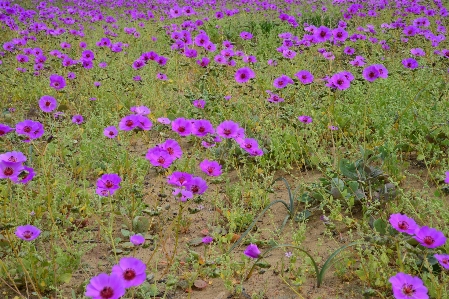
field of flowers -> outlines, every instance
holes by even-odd
[[[448,10],[443,0],[233,0],[48,0],[0,0],[0,298],[92,298],[96,299],[143,298],[279,298],[337,299],[342,298],[449,299],[449,73]]]

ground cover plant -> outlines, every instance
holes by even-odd
[[[449,299],[449,155],[449,44],[446,39],[449,11],[442,0],[323,1],[188,1],[112,0],[62,1],[0,1],[0,298],[344,298]]]

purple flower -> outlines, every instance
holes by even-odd
[[[191,174],[183,172],[178,171],[174,171],[172,174],[167,177],[168,178],[167,183],[168,181],[168,184],[180,187],[187,186],[189,185],[193,178],[193,177]]]
[[[156,76],[156,78],[162,81],[164,81],[168,80],[168,78],[166,74],[162,73],[158,73]]]
[[[84,119],[82,115],[77,114],[78,115],[74,115],[72,118],[72,123],[79,125],[83,123],[84,121]]]
[[[341,73],[336,73],[338,74],[335,74],[330,78],[329,83],[330,83],[332,87],[337,88],[341,90],[345,90],[349,88],[350,86],[350,82],[345,75]]]
[[[213,242],[213,237],[209,236],[204,237],[202,239],[202,243],[207,244],[209,244]]]
[[[97,65],[101,68],[106,68],[107,67],[107,63],[105,62],[101,62]]]
[[[34,169],[30,167],[24,166],[23,170],[21,172],[18,177],[11,177],[11,179],[14,183],[19,184],[26,184],[34,178],[35,174]]]
[[[449,254],[435,254],[434,256],[438,261],[442,267],[448,270],[449,270]]]
[[[92,278],[86,288],[85,296],[90,297],[94,299],[118,299],[125,294],[125,289],[123,280],[122,276],[112,273],[110,276],[105,273],[102,273]]]
[[[112,173],[114,174],[105,174],[98,178],[97,183],[97,187],[96,192],[98,195],[106,197],[106,196],[113,195],[120,187],[121,177],[116,174]]]
[[[193,103],[194,106],[201,109],[204,109],[206,103],[205,100],[201,99],[197,99],[199,100],[194,100]]]
[[[124,131],[128,131],[132,130],[138,126],[138,120],[137,115],[130,115],[123,117],[119,123],[119,129]]]
[[[414,220],[414,219],[408,217],[408,216],[399,213],[395,214],[391,214],[389,221],[393,228],[400,232],[406,233],[410,235],[414,235],[415,231],[418,227],[418,226]]]
[[[210,59],[207,57],[202,57],[201,60],[197,60],[196,63],[200,66],[204,68],[208,66],[207,65],[210,63]]]
[[[137,127],[141,129],[147,131],[145,130],[150,130],[152,127],[152,122],[146,116],[142,115],[137,115]]]
[[[203,137],[207,135],[208,134],[213,134],[215,130],[214,129],[213,125],[207,120],[199,119],[201,120],[196,120],[193,122],[192,133],[194,135],[198,137]]]
[[[223,122],[218,125],[216,131],[219,136],[225,138],[234,138],[237,136],[237,132],[239,128],[239,125],[236,123],[230,120],[228,120]]]
[[[305,124],[312,123],[313,120],[312,117],[305,115],[301,115],[303,116],[299,116],[298,119],[300,122],[305,123]]]
[[[281,75],[281,76],[275,79],[273,83],[274,87],[279,88],[281,88],[280,89],[285,87],[289,84],[293,84],[294,83],[292,79],[289,76],[285,75]]]
[[[240,33],[240,37],[245,40],[249,40],[253,38],[253,36],[250,32],[246,32],[244,31]]]
[[[414,238],[423,246],[429,248],[435,248],[444,245],[446,241],[446,238],[442,232],[434,228],[429,228],[428,226],[424,226],[415,230],[415,236]]]
[[[190,191],[179,188],[175,188],[172,193],[175,197],[178,197],[178,200],[182,202],[184,202],[188,200],[189,199],[193,198],[193,193]]]
[[[314,78],[314,77],[309,71],[305,70],[302,70],[295,74],[295,75],[299,80],[302,84],[309,84],[313,82]]]
[[[50,87],[55,88],[53,89],[59,90],[63,89],[66,85],[66,83],[64,77],[60,76],[56,74],[52,74],[50,77]]]
[[[130,236],[130,242],[137,246],[140,245],[144,244],[145,240],[145,239],[142,235],[138,234]]]
[[[371,65],[364,69],[362,74],[365,79],[370,82],[372,82],[376,80],[380,75],[380,74],[377,67],[375,65]]]
[[[199,164],[201,170],[205,173],[210,176],[220,176],[222,173],[222,167],[218,162],[214,161],[210,161],[206,159]]]
[[[379,77],[384,79],[388,78],[388,71],[384,65],[382,64],[377,64],[373,65],[377,70],[379,74]]]
[[[446,172],[445,173],[446,177],[444,181],[446,184],[449,184],[449,171],[448,171]],[[0,135],[1,137],[1,133]]]
[[[0,160],[0,179],[7,179],[16,180],[21,172],[24,168],[24,167],[21,162],[7,162],[3,160]]]
[[[151,111],[148,107],[144,106],[134,106],[130,108],[130,111],[133,112],[138,115],[147,115],[151,113]]]
[[[165,117],[160,117],[162,118],[158,118],[157,120],[159,123],[167,125],[171,123],[171,120],[170,119]]]
[[[25,155],[21,152],[17,151],[13,151],[11,152],[7,152],[3,154],[0,154],[0,161],[15,163],[22,163],[26,161],[27,159]]]
[[[403,60],[402,59],[402,63],[404,67],[410,69],[414,69],[418,67],[418,63],[415,59],[411,58],[408,58]]]
[[[243,138],[238,141],[238,143],[241,148],[247,152],[252,155],[252,153],[255,151],[253,150],[259,149],[258,141],[252,138]]]
[[[16,125],[16,133],[20,135],[24,135],[27,137],[27,141],[26,139],[25,142],[29,142],[31,140],[36,139],[40,137],[44,134],[44,129],[43,125],[39,122],[30,120],[26,120],[21,122]]]
[[[191,134],[192,130],[192,123],[188,120],[184,118],[178,118],[171,122],[172,130],[176,132],[181,136],[187,136]]]
[[[160,147],[155,146],[157,147],[150,148],[147,153],[145,157],[148,161],[149,160],[152,165],[156,167],[168,168],[172,164],[175,159],[175,157],[171,156],[168,151]]]
[[[427,299],[430,297],[427,295],[428,289],[424,285],[422,281],[419,277],[415,277],[401,272],[394,276],[389,279],[389,281],[392,285],[393,294],[396,299]]]
[[[0,122],[0,137],[4,136],[5,135],[14,130],[14,129],[5,124],[1,124]]]
[[[118,265],[114,265],[112,268],[112,274],[115,274],[122,278],[124,288],[128,288],[141,285],[145,281],[146,277],[146,265],[141,260],[131,257],[125,257],[120,260]]]
[[[172,139],[167,139],[164,143],[160,144],[159,147],[167,151],[169,155],[173,157],[173,159],[176,159],[181,158],[183,152],[179,144],[176,140]]]
[[[116,127],[114,126],[109,126],[105,128],[103,132],[104,136],[105,136],[112,139],[116,137],[118,135],[118,131]]]
[[[191,194],[197,194],[201,195],[202,194],[208,189],[207,182],[203,179],[200,177],[193,177],[189,182],[187,186],[187,190],[191,192],[193,193]]]
[[[45,95],[41,97],[39,101],[39,106],[43,112],[51,112],[56,109],[58,103],[57,103],[56,99],[50,96],[46,95]]]
[[[248,245],[244,252],[244,254],[250,258],[254,258],[254,259],[258,258],[261,252],[258,248],[256,244],[251,244],[249,245]]]
[[[72,72],[69,72],[67,76],[67,78],[72,80],[76,78],[76,74]]]
[[[338,127],[333,125],[329,125],[328,127],[331,131],[335,131],[339,129]]]
[[[249,81],[251,79],[255,78],[255,74],[253,70],[251,68],[247,67],[243,67],[243,68],[238,69],[235,74],[235,79],[237,83],[245,83]]]
[[[326,41],[330,39],[332,35],[332,31],[328,28],[324,26],[321,26],[315,30],[314,35],[315,40],[319,43],[325,42]]]
[[[41,231],[36,227],[32,225],[26,225],[22,226],[18,226],[15,232],[16,236],[21,239],[27,241],[31,241],[35,239],[40,235]]]
[[[410,50],[410,53],[415,56],[425,56],[425,53],[423,49],[419,48],[414,48]]]

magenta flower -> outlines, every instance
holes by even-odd
[[[305,115],[301,115],[303,116],[299,116],[298,119],[300,122],[305,123],[305,124],[312,123],[313,120],[312,117]]]
[[[118,265],[114,265],[112,268],[112,274],[115,274],[122,278],[124,288],[128,288],[141,285],[145,281],[146,277],[146,265],[141,260],[131,257],[125,257],[120,260]]]
[[[246,32],[244,31],[240,33],[240,37],[245,40],[249,40],[253,38],[253,36],[250,32]]]
[[[329,125],[328,127],[331,131],[335,131],[339,129],[338,127],[333,125]]]
[[[424,226],[416,229],[414,238],[423,246],[429,248],[435,248],[444,245],[446,241],[446,238],[442,232],[434,228],[429,228],[428,226]]]
[[[379,74],[379,77],[384,79],[388,78],[388,71],[384,65],[380,64],[377,64],[373,65],[377,70]]]
[[[178,171],[174,171],[172,174],[167,177],[168,178],[167,183],[172,185],[180,187],[187,186],[189,185],[193,178],[193,177],[191,174],[183,172]]]
[[[321,26],[315,30],[314,33],[314,38],[316,42],[320,43],[325,42],[330,39],[332,35],[332,31],[328,28],[325,26]]]
[[[446,184],[449,184],[449,171],[448,171],[446,172],[445,173],[446,177],[444,181]]]
[[[172,193],[175,197],[177,197],[179,201],[184,202],[185,202],[189,199],[193,198],[193,194],[191,191],[179,188],[175,188]]]
[[[84,121],[84,119],[82,115],[77,114],[78,115],[74,115],[72,118],[72,123],[79,125],[83,123]]]
[[[329,83],[333,88],[336,88],[340,90],[345,90],[349,88],[350,86],[350,82],[345,75],[341,73],[336,73],[338,74],[335,74],[330,78]]]
[[[13,151],[11,152],[7,152],[3,154],[0,154],[0,161],[15,163],[22,163],[26,161],[27,159],[27,157],[21,152],[17,151]]]
[[[162,73],[159,73],[156,75],[157,79],[158,79],[162,81],[164,81],[168,80],[168,78],[166,74]]]
[[[380,74],[377,67],[375,65],[371,65],[364,69],[362,74],[365,79],[370,82],[372,82],[376,80],[380,75]]]
[[[294,83],[292,79],[289,76],[285,75],[281,75],[281,76],[275,79],[273,83],[274,87],[279,88],[283,88],[290,84],[292,84]]]
[[[46,95],[45,95],[41,97],[39,101],[39,106],[43,112],[51,112],[56,109],[58,103],[57,103],[56,99],[50,96]]]
[[[0,122],[0,137],[4,136],[5,135],[14,130],[14,129],[5,124],[1,124]]]
[[[238,143],[242,149],[252,155],[257,152],[254,151],[258,149],[259,149],[258,141],[252,138],[242,138],[242,139],[238,141]]]
[[[249,81],[251,79],[255,78],[255,74],[253,70],[251,68],[247,67],[243,67],[243,68],[238,69],[235,74],[235,79],[237,83],[245,83]]]
[[[213,242],[213,237],[209,236],[204,237],[202,239],[202,243],[207,244],[209,244]]]
[[[111,173],[113,174],[105,174],[98,178],[97,182],[97,186],[96,193],[101,196],[105,196],[113,195],[120,187],[121,178],[117,174]]]
[[[222,173],[222,167],[218,162],[214,161],[210,161],[206,159],[199,164],[201,170],[205,173],[210,176],[220,176]]]
[[[20,135],[24,135],[28,138],[24,142],[28,142],[31,140],[36,139],[40,137],[44,134],[44,129],[43,125],[39,122],[30,120],[26,120],[21,122],[16,125],[16,133]]]
[[[146,131],[151,129],[153,124],[152,123],[146,116],[142,115],[137,115],[136,120],[137,118],[137,127],[141,129]]]
[[[125,289],[123,280],[122,276],[112,273],[110,276],[105,273],[102,273],[92,278],[86,288],[85,296],[90,297],[94,299],[118,299],[125,294]]]
[[[151,113],[151,111],[148,107],[144,106],[134,106],[130,108],[130,111],[133,112],[138,115],[147,115]]]
[[[251,244],[249,245],[248,245],[244,252],[244,254],[250,258],[254,258],[254,259],[258,258],[261,252],[258,248],[256,244]]]
[[[449,270],[449,254],[435,254],[434,256],[438,261],[441,266],[446,269]]]
[[[32,225],[27,225],[23,226],[18,226],[15,232],[15,235],[19,238],[26,241],[31,241],[35,239],[40,235],[41,231],[36,227]]]
[[[309,84],[313,82],[314,78],[314,77],[309,71],[305,70],[302,70],[295,74],[295,75],[299,80],[302,84]]]
[[[144,244],[145,240],[145,238],[141,235],[139,234],[134,235],[130,236],[130,242],[135,245],[138,246]]]
[[[181,158],[183,152],[179,144],[176,140],[171,139],[167,139],[164,143],[160,144],[159,147],[167,151],[169,155],[173,157],[173,159]]]
[[[121,120],[119,123],[119,129],[124,131],[128,131],[132,130],[138,126],[138,119],[137,115],[128,115],[121,119]]]
[[[203,179],[200,177],[195,177],[191,179],[187,186],[187,190],[191,192],[193,193],[191,194],[196,194],[200,195],[204,193],[208,188],[207,182]]]
[[[213,134],[215,130],[214,129],[213,125],[207,120],[199,119],[201,120],[195,120],[193,124],[192,130],[192,134],[198,137],[203,137],[207,135],[208,134]]]
[[[394,276],[389,279],[389,281],[392,285],[393,294],[396,299],[427,299],[430,297],[427,295],[428,289],[424,285],[421,279],[418,277],[413,276],[400,272]]]
[[[118,135],[118,131],[116,127],[114,126],[109,126],[105,128],[103,132],[104,136],[105,136],[112,139],[116,137]]]
[[[16,184],[26,184],[34,178],[35,174],[34,169],[30,167],[24,166],[23,170],[20,173],[18,177],[11,177],[11,181],[12,181]]]
[[[196,107],[202,109],[204,109],[206,103],[205,100],[201,99],[197,99],[199,100],[194,100],[192,104]]]
[[[172,164],[175,159],[175,157],[171,156],[168,151],[162,148],[156,146],[148,150],[147,154],[146,154],[145,158],[150,161],[151,164],[156,167],[168,168]]]
[[[223,122],[218,125],[216,131],[219,136],[225,138],[234,138],[237,136],[237,132],[239,128],[239,125],[236,123],[230,120],[228,120]]]
[[[402,63],[404,67],[410,69],[414,69],[418,67],[418,63],[415,59],[411,58],[408,58],[403,60],[402,59]]]
[[[411,54],[415,56],[425,56],[425,53],[423,49],[419,48],[414,48],[410,50]]]
[[[176,132],[181,136],[187,136],[191,134],[192,130],[192,122],[184,118],[178,118],[171,122],[172,130]]]
[[[392,214],[390,217],[389,221],[393,228],[400,232],[406,233],[410,235],[414,235],[415,231],[418,227],[418,226],[414,220],[414,219],[408,217],[408,216],[397,213],[398,214]]]
[[[55,88],[53,89],[59,90],[63,89],[66,85],[66,83],[64,77],[60,76],[56,74],[52,74],[50,77],[50,87]]]
[[[160,117],[162,118],[158,118],[157,121],[162,124],[168,125],[172,122],[171,121],[170,119],[165,117]]]

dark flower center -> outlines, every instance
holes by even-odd
[[[405,221],[402,221],[398,222],[398,227],[402,230],[407,230],[409,227],[408,223]]]
[[[246,145],[245,143],[245,148],[250,149],[252,148],[252,144],[248,143]]]
[[[109,135],[112,136],[114,135],[114,132],[113,131],[109,131]]]
[[[428,236],[424,237],[423,241],[425,244],[429,246],[433,244],[435,241],[431,236]]]
[[[341,38],[343,34],[340,32],[338,32],[337,35],[337,37]]]
[[[183,177],[180,177],[178,180],[180,184],[182,184],[187,180]]]
[[[205,128],[203,127],[201,127],[197,130],[202,133],[205,132]]]
[[[26,239],[30,239],[32,237],[33,233],[29,231],[24,231],[26,232],[23,232],[22,236]]]
[[[0,130],[0,136],[4,135],[6,132],[2,130]]]
[[[113,289],[112,288],[108,286],[109,287],[104,287],[100,292],[100,294],[101,298],[108,299],[113,297],[114,293]]]
[[[58,82],[54,82],[54,86],[58,87],[59,85],[59,83]]]
[[[225,135],[230,135],[231,134],[231,130],[229,129],[224,129],[223,132]]]
[[[17,162],[17,160],[14,156],[12,156],[8,158],[8,162],[15,162],[13,163]]]
[[[107,180],[105,184],[106,187],[108,188],[112,188],[114,184],[112,184],[114,183],[109,180]]]
[[[23,130],[25,131],[23,132],[30,133],[31,131],[31,127],[29,126],[25,126]]]
[[[45,103],[45,106],[48,106],[46,107],[50,106],[51,103],[48,101]]]
[[[158,163],[160,164],[164,164],[165,160],[163,157],[159,157],[157,160]]]
[[[178,128],[179,133],[180,131],[181,133],[185,131],[185,127],[181,126]]]
[[[240,74],[240,78],[242,79],[246,79],[246,77],[247,77],[245,73],[241,73],[243,74]]]
[[[14,170],[10,167],[6,167],[4,171],[4,174],[7,176],[11,176],[14,172]]]
[[[197,193],[199,191],[199,187],[197,185],[193,185],[191,188],[191,190],[193,193]]]
[[[210,166],[207,168],[207,172],[211,174],[213,173],[214,169],[215,168]]]
[[[172,155],[174,154],[174,149],[170,147],[166,149],[169,154]]]
[[[325,37],[326,36],[326,32],[325,31],[321,31],[320,34],[321,37]]]
[[[402,290],[403,294],[412,297],[415,292],[414,287],[413,289],[413,285],[409,284],[404,284],[402,288]]]
[[[123,273],[123,277],[124,279],[129,281],[134,279],[136,276],[135,270],[133,269],[127,268],[129,269],[126,269]]]
[[[133,126],[134,122],[131,120],[127,120],[125,123],[125,125],[129,127]]]
[[[342,79],[338,79],[337,82],[338,85],[343,85],[343,80]]]

